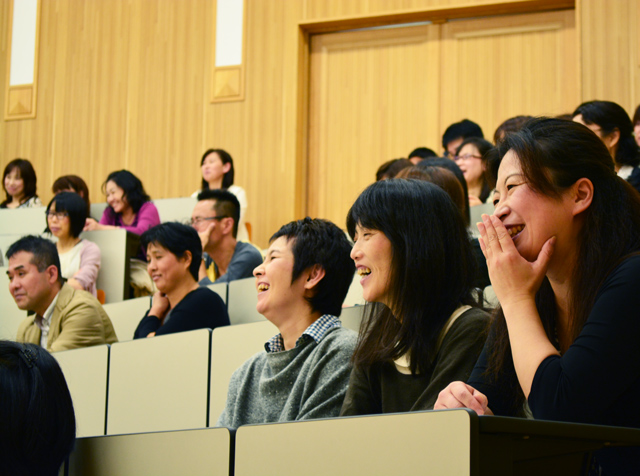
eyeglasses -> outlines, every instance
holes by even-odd
[[[464,154],[466,155],[455,156],[453,157],[456,162],[460,160],[469,160],[472,158],[480,159],[483,157],[481,156],[469,154]]]
[[[192,219],[190,221],[191,225],[196,225],[202,222],[213,220],[220,220],[225,218],[229,218],[226,216],[215,216],[213,217],[200,217],[190,218]]]
[[[57,220],[61,220],[69,216],[67,212],[58,212],[46,211],[45,214],[47,217],[51,218],[55,217]]]

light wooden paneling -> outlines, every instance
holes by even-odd
[[[362,190],[375,179],[375,172],[381,163],[395,157],[405,156],[415,147],[438,143],[439,91],[439,25],[423,26],[319,35],[312,38],[309,134],[308,209],[310,215],[329,219],[344,228],[347,211]]]
[[[94,202],[105,200],[99,188],[109,172],[126,166],[141,177],[153,199],[189,195],[200,186],[199,159],[208,146],[229,149],[236,166],[236,183],[246,189],[249,203],[247,219],[253,226],[254,242],[265,248],[269,236],[281,225],[304,212],[307,140],[306,41],[311,22],[338,22],[343,29],[351,18],[369,17],[366,22],[397,20],[423,19],[425,10],[458,8],[457,15],[464,15],[463,7],[501,13],[554,9],[568,0],[270,0],[247,2],[245,102],[210,104],[214,3],[207,0],[91,0],[46,0],[41,9],[38,102],[37,119],[11,122],[0,125],[0,167],[17,156],[31,159],[39,176],[39,193],[46,203],[51,197],[50,185],[59,174],[76,173],[87,180]],[[628,100],[614,95],[606,98],[620,101],[629,110],[640,101],[637,0],[577,0],[582,24],[582,99],[590,99],[612,89],[630,91]],[[5,91],[9,12],[10,0],[0,0],[0,90]],[[612,12],[604,11],[611,2],[620,5]],[[635,51],[634,70],[629,66],[631,51]],[[0,106],[5,109],[5,96],[0,94]]]
[[[615,101],[622,106],[632,115],[640,101],[640,0],[580,0],[579,7],[581,26],[582,59],[583,63],[582,76],[582,102],[594,99]]]
[[[577,49],[573,10],[565,11],[452,22],[442,26],[442,80],[440,130],[442,134],[448,125],[466,117],[480,124],[486,137],[492,138],[495,130],[505,119],[518,115],[556,115],[572,112],[580,101],[578,67],[579,58]]]

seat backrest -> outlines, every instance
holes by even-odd
[[[200,428],[207,426],[209,366],[210,350],[210,329],[199,330],[112,344],[111,352],[108,397],[107,434],[116,434]]]
[[[428,474],[436,476],[461,475],[471,475],[471,416],[468,410],[461,409],[448,411],[407,413],[294,422],[265,425],[249,425],[238,428],[236,435],[235,458],[235,476],[249,476],[263,473],[265,468],[276,468],[279,476],[300,475],[300,468],[304,468],[305,476],[340,474],[355,476],[367,476],[377,474],[398,474],[413,476]]]
[[[255,285],[255,278],[251,277],[243,279],[232,281],[228,284],[228,297],[227,306],[231,324],[242,324],[254,322],[261,322],[265,320],[263,316],[257,312],[256,308],[257,302],[257,293]]]
[[[344,301],[343,305],[349,307],[360,305],[364,305],[365,301],[363,295],[362,285],[360,283],[361,277],[355,272],[352,282],[350,286],[346,297]]]
[[[227,305],[227,297],[228,287],[227,283],[216,283],[206,286],[211,290],[218,294]]]
[[[41,234],[46,227],[45,213],[46,207],[37,207],[33,208],[7,209],[0,209],[0,230],[5,234],[29,235],[30,234],[37,235]]]
[[[97,436],[105,434],[109,356],[110,349],[108,345],[90,347],[52,353],[58,362],[63,372],[72,397],[76,417],[77,437]]]
[[[101,264],[96,283],[97,287],[105,292],[105,303],[120,302],[126,298],[125,291],[125,286],[127,267],[127,232],[123,229],[116,229],[112,230],[100,230],[83,232],[80,237],[94,243],[100,248],[101,256]]]
[[[176,221],[183,223],[190,219],[193,210],[197,202],[196,197],[181,197],[178,198],[155,199],[153,202],[157,209],[162,223]]]
[[[343,327],[354,330],[355,332],[359,332],[360,326],[366,306],[354,306],[352,307],[343,308],[340,317]]]
[[[214,329],[212,333],[210,403],[210,426],[214,426],[225,406],[230,378],[234,371],[253,355],[264,350],[264,343],[278,333],[278,329],[269,321],[265,320],[263,322],[221,327]]]
[[[225,428],[205,429],[84,438],[77,439],[68,463],[68,476],[83,476],[87,475],[98,476],[136,476],[143,475],[166,476],[184,475],[195,476],[228,476],[230,467],[231,437],[229,430]]]
[[[103,307],[112,322],[119,341],[122,342],[132,340],[135,330],[147,311],[151,305],[151,297],[140,297],[123,301],[105,304]]]

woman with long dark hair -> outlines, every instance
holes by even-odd
[[[619,176],[631,183],[636,190],[640,191],[640,149],[633,135],[633,124],[627,112],[618,104],[610,101],[589,101],[580,105],[573,113],[573,121],[583,124],[594,132],[605,145],[614,161],[615,170]]]
[[[497,180],[494,216],[484,215],[479,228],[493,288],[500,303],[485,349],[467,383],[455,382],[441,393],[435,408],[469,407],[480,414],[523,415],[529,410],[536,419],[600,424],[640,428],[640,415],[637,411],[637,396],[640,391],[640,321],[637,317],[640,301],[640,197],[629,184],[616,175],[609,151],[598,137],[576,122],[553,119],[537,119],[530,122],[519,132],[508,136],[498,145]],[[605,475],[638,474],[640,470],[640,451],[636,449],[610,449],[595,453]]]
[[[354,366],[341,414],[352,415],[410,411],[432,408],[439,392],[452,381],[469,375],[484,344],[489,315],[481,310],[474,290],[475,262],[462,215],[445,191],[435,184],[416,180],[391,179],[372,184],[357,199],[347,216],[347,228],[355,243],[351,255],[360,276],[365,300],[372,304],[362,323],[359,340],[353,359]]]
[[[16,158],[8,163],[4,169],[3,178],[3,187],[7,198],[0,204],[0,208],[22,208],[41,207],[42,203],[37,195],[37,179],[35,171],[31,163],[27,159]]]
[[[203,155],[201,161],[201,168],[202,178],[201,189],[193,193],[192,197],[196,198],[201,191],[219,189],[226,190],[234,194],[240,203],[240,218],[238,225],[237,240],[242,241],[249,241],[248,231],[245,222],[246,212],[248,204],[245,190],[241,187],[234,184],[234,179],[235,173],[233,159],[229,153],[222,149],[208,149]]]

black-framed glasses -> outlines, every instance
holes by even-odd
[[[214,220],[220,220],[226,218],[228,218],[228,216],[216,216],[212,217],[199,217],[191,218],[190,221],[191,225],[196,225],[202,222]]]
[[[69,216],[67,212],[61,212],[45,211],[45,215],[50,218],[51,218],[55,217],[57,220],[61,220]]]

